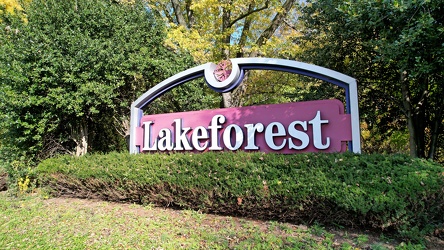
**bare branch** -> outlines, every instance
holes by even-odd
[[[114,120],[117,125],[118,126],[114,126],[115,130],[123,137],[125,137],[130,134],[130,125],[128,117],[118,118],[114,116]]]
[[[248,32],[249,32],[252,21],[252,18],[249,18],[247,17],[242,28],[242,30],[239,42],[239,49],[240,49],[237,53],[237,57],[243,57],[244,52],[243,52],[242,48],[243,48],[247,40]],[[253,5],[251,3],[249,6],[249,12],[252,8],[253,10]]]
[[[249,6],[249,8],[248,12],[241,15],[232,21],[230,23],[228,27],[230,27],[234,25],[234,24],[240,20],[241,20],[253,14],[254,13],[259,12],[268,8],[269,6],[269,1],[267,0],[264,6],[260,8],[256,9],[251,9],[252,5]]]
[[[282,7],[283,7],[284,11],[281,12],[276,15],[272,21],[270,25],[261,35],[256,42],[256,44],[260,46],[267,40],[271,38],[271,37],[277,29],[293,6],[295,0],[286,0]]]
[[[283,21],[283,23],[293,30],[295,31],[299,31],[297,32],[301,31],[297,29],[296,26],[292,25],[294,24],[289,23],[289,21],[285,18]]]

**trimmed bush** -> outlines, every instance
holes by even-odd
[[[198,210],[205,212],[264,219],[273,219],[297,223],[316,223],[368,227],[386,230],[395,230],[402,236],[409,238],[419,237],[433,229],[442,226],[444,222],[444,168],[436,163],[420,159],[413,159],[404,155],[357,155],[349,153],[341,154],[304,154],[286,155],[238,152],[209,152],[202,154],[149,154],[131,155],[127,153],[115,153],[104,155],[90,155],[78,158],[67,156],[45,160],[37,168],[40,183],[51,188],[56,195],[68,195],[86,198],[99,198],[112,201],[144,203],[151,203],[161,206]]]

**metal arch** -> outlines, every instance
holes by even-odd
[[[211,86],[212,81],[206,80],[210,88],[219,92],[226,92],[230,91],[239,85],[243,77],[244,70],[257,69],[266,69],[270,70],[283,71],[291,73],[299,74],[323,80],[344,88],[346,93],[346,110],[351,116],[352,140],[350,143],[350,151],[357,153],[361,153],[358,103],[357,88],[357,84],[355,79],[344,74],[322,67],[296,61],[282,59],[266,58],[236,58],[230,60],[235,64],[239,66],[241,72],[238,79],[233,80],[234,84],[228,86],[224,89],[216,88]],[[139,153],[135,138],[136,130],[140,123],[140,119],[143,115],[143,108],[147,105],[166,92],[175,87],[197,78],[205,76],[205,72],[215,66],[211,63],[207,63],[181,72],[163,81],[140,96],[131,106],[130,153]]]

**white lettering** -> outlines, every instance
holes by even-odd
[[[288,130],[288,132],[290,136],[301,141],[301,145],[299,146],[298,146],[294,144],[292,139],[290,137],[288,141],[289,143],[289,149],[301,150],[305,148],[309,145],[309,141],[310,141],[308,134],[297,129],[295,125],[301,125],[304,131],[307,131],[307,121],[294,121],[289,125]]]
[[[206,149],[208,145],[208,141],[207,141],[201,146],[200,140],[207,140],[209,139],[209,135],[208,132],[205,127],[201,126],[197,126],[193,131],[192,136],[191,138],[193,147],[199,151],[202,151]]]
[[[255,143],[256,132],[258,132],[260,133],[264,131],[264,126],[262,123],[259,123],[255,124],[246,124],[245,126],[247,129],[247,146],[244,148],[247,150],[258,150],[259,148]]]
[[[265,139],[266,143],[271,149],[276,150],[280,150],[285,147],[286,141],[286,139],[283,139],[283,142],[278,146],[275,144],[274,137],[278,137],[285,136],[286,132],[284,127],[281,123],[277,122],[271,122],[267,127],[265,131]],[[275,126],[278,130],[275,132],[273,131]]]
[[[157,150],[157,143],[155,140],[152,146],[150,145],[151,143],[151,127],[153,123],[152,121],[147,121],[149,122],[143,122],[144,134],[144,140],[143,142],[144,146],[142,150],[145,151],[150,151]]]
[[[159,135],[158,146],[159,150],[163,151],[168,150],[172,150],[174,146],[173,143],[171,130],[165,128],[160,130]]]
[[[174,120],[175,126],[175,145],[174,150],[192,150],[192,147],[191,147],[189,142],[187,136],[186,136],[189,130],[191,130],[191,128],[190,127],[182,128],[182,119],[176,119]]]
[[[223,115],[217,115],[213,116],[211,123],[209,127],[211,134],[210,139],[211,137],[211,145],[209,149],[210,150],[222,150],[222,147],[219,146],[218,129],[222,128],[222,126],[221,124],[225,123],[226,119]],[[219,125],[217,124],[220,123]]]
[[[320,111],[318,110],[316,115],[310,122],[309,120],[309,124],[312,124],[313,128],[313,136],[314,144],[315,148],[320,149],[327,149],[330,145],[330,138],[328,137],[326,138],[326,142],[324,145],[322,142],[322,136],[321,125],[324,124],[328,124],[329,121],[327,120],[321,120]]]
[[[330,145],[330,137],[322,138],[322,132],[323,124],[328,124],[329,120],[322,120],[319,109],[312,120],[308,121],[292,121],[287,128],[280,122],[271,122],[265,127],[263,123],[258,123],[246,124],[242,127],[237,124],[229,124],[224,128],[223,124],[227,121],[225,115],[213,115],[209,127],[199,126],[194,128],[188,127],[183,128],[183,119],[174,119],[173,125],[174,129],[162,128],[157,135],[152,135],[153,129],[154,121],[149,121],[143,122],[142,126],[144,130],[143,141],[143,151],[154,151],[158,150],[163,151],[178,150],[176,151],[190,150],[204,151],[207,150],[238,150],[244,145],[244,150],[259,150],[260,146],[267,147],[272,150],[277,151],[284,149],[286,147],[288,138],[288,149],[293,150],[303,150],[307,148],[313,139],[313,146],[317,149],[322,150],[327,149]],[[266,146],[261,144],[262,140],[257,141],[258,136],[264,137]],[[310,124],[312,127],[312,134],[310,137],[307,132]],[[224,142],[221,146],[220,138]]]
[[[244,138],[244,136],[242,130],[239,126],[235,124],[230,124],[232,125],[227,126],[223,133],[223,141],[226,147],[230,150],[236,150],[240,148],[243,142]],[[235,133],[235,144],[236,145],[232,146],[231,141],[231,130],[234,129]]]

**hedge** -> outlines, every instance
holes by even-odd
[[[199,210],[203,212],[263,219],[270,219],[298,223],[316,223],[350,226],[368,227],[384,230],[393,230],[401,236],[412,239],[444,225],[444,167],[431,161],[411,158],[405,155],[355,154],[302,154],[288,155],[236,152],[209,152],[202,154],[147,154],[131,155],[127,153],[113,153],[105,155],[89,155],[82,157],[64,156],[43,161],[36,168],[40,184],[50,187],[55,195],[67,195],[85,198],[99,198],[111,201],[145,203],[178,208]]]

